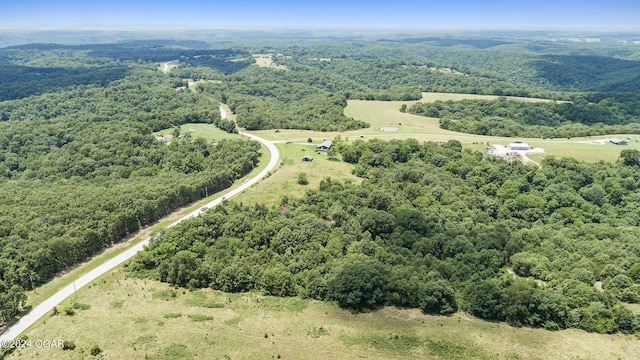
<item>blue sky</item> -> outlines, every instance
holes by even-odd
[[[238,0],[214,1],[194,0],[18,0],[0,0],[0,28],[69,27],[95,28],[106,27],[143,26],[147,27],[162,26],[209,28],[240,27],[360,27],[446,29],[617,29],[640,30],[640,1],[634,0],[536,0],[441,0],[437,1],[377,0],[336,1]]]

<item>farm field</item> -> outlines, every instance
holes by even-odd
[[[124,359],[139,358],[188,359],[192,358],[231,359],[279,358],[286,359],[418,359],[560,359],[564,358],[595,359],[633,359],[640,350],[640,344],[635,336],[590,334],[579,330],[549,331],[527,328],[514,328],[506,324],[481,321],[463,313],[448,317],[425,315],[418,310],[387,308],[363,314],[353,314],[334,305],[306,299],[266,297],[256,293],[230,294],[210,290],[190,291],[154,281],[127,278],[122,271],[115,270],[90,286],[78,292],[78,297],[67,301],[59,307],[60,313],[44,320],[26,335],[31,339],[58,339],[74,342],[75,350],[29,348],[15,351],[8,359],[79,359],[88,357],[92,347],[99,347],[103,358]],[[65,309],[71,306],[70,301],[90,306],[87,310],[78,310],[74,316],[65,315]]]
[[[365,140],[373,137],[384,139],[401,139],[414,138],[421,141],[445,142],[451,139],[459,140],[464,146],[474,150],[482,151],[489,144],[507,144],[515,140],[524,141],[535,147],[541,147],[545,150],[544,154],[531,156],[532,159],[538,162],[547,156],[564,157],[573,157],[577,159],[590,162],[605,161],[615,161],[623,149],[640,149],[640,143],[634,140],[630,141],[627,146],[618,146],[608,143],[607,139],[613,137],[625,138],[629,136],[633,138],[638,138],[638,136],[622,134],[620,135],[596,136],[589,138],[555,139],[525,138],[513,138],[489,136],[462,133],[441,129],[437,118],[431,118],[400,112],[399,108],[403,103],[409,105],[418,101],[377,101],[349,100],[345,115],[360,120],[368,122],[371,126],[365,129],[335,133],[326,133],[314,131],[294,130],[282,130],[276,133],[272,130],[256,131],[255,133],[269,140],[302,142],[309,138],[319,141],[339,135],[345,140],[350,141],[361,138]],[[498,96],[457,94],[423,93],[422,102],[442,100],[482,99],[494,99]],[[549,101],[542,99],[511,97],[523,101]],[[391,132],[380,130],[384,127],[397,127],[397,131]],[[597,140],[604,140],[605,144],[600,144]]]
[[[269,68],[270,67],[276,69],[286,69],[286,67],[281,65],[278,65],[272,66],[273,60],[273,55],[269,54],[254,54],[253,56],[256,61],[256,65],[260,67],[265,67]]]

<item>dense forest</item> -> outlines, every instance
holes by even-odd
[[[637,152],[629,151],[617,164],[588,164],[569,159],[547,159],[541,168],[486,158],[481,153],[464,150],[455,139],[441,145],[412,140],[387,142],[374,140],[339,145],[342,160],[354,164],[354,172],[365,179],[360,186],[325,178],[317,189],[310,189],[302,199],[283,196],[278,208],[230,203],[164,232],[148,249],[128,265],[128,272],[191,288],[208,287],[230,292],[259,290],[268,295],[299,296],[337,302],[341,306],[355,310],[372,309],[381,304],[421,308],[424,312],[447,315],[461,309],[485,319],[506,321],[513,325],[559,329],[572,327],[603,333],[640,331],[637,316],[623,304],[640,302],[640,241],[637,235],[640,179]],[[602,291],[594,287],[595,281],[602,282]]]
[[[0,288],[3,296],[0,317],[3,321],[17,313],[24,299],[23,290],[31,287],[30,279],[40,285],[61,270],[86,259],[102,249],[168,214],[175,209],[230,186],[233,181],[251,171],[259,161],[259,144],[247,141],[220,141],[215,144],[193,138],[178,125],[189,122],[209,122],[234,132],[235,126],[221,119],[217,100],[188,91],[175,91],[175,80],[159,75],[156,70],[133,69],[130,78],[111,83],[107,88],[95,87],[50,93],[34,97],[0,103],[0,248]],[[156,140],[150,132],[175,126],[174,132],[184,132],[185,138],[172,140],[169,146]]]
[[[552,138],[631,133],[640,133],[640,95],[628,93],[588,93],[572,96],[570,101],[552,102],[525,102],[503,98],[492,100],[438,101],[431,103],[416,103],[408,107],[403,107],[403,111],[419,115],[440,118],[440,128],[461,132],[483,135],[514,137],[531,137]]]
[[[236,132],[236,124],[219,118],[218,104],[225,103],[235,113],[238,126],[247,129],[304,129],[336,131],[364,128],[370,125],[343,115],[348,99],[411,101],[419,99],[424,91],[540,97],[554,101],[533,104],[508,101],[420,104],[407,110],[417,114],[440,117],[444,128],[480,134],[551,137],[637,131],[639,48],[615,43],[581,44],[535,40],[433,37],[364,39],[311,37],[300,39],[259,37],[229,41],[141,40],[104,44],[27,44],[0,49],[0,323],[20,312],[31,278],[37,285],[179,207],[228,186],[260,162],[259,145],[248,141],[221,141],[213,143],[191,138],[179,125],[191,122],[211,123],[229,132]],[[228,203],[207,215],[164,234],[161,241],[130,265],[130,270],[179,285],[241,291],[256,289],[281,296],[298,295],[334,301],[357,310],[384,304],[419,307],[427,312],[446,314],[463,309],[483,318],[505,320],[513,324],[554,328],[577,327],[599,332],[636,331],[638,322],[622,303],[638,301],[636,197],[638,154],[627,151],[618,163],[588,165],[565,159],[546,161],[541,169],[482,159],[481,155],[460,150],[456,141],[444,145],[375,141],[341,146],[343,160],[354,164],[356,174],[368,179],[360,186],[328,180],[301,199],[284,198],[278,209]],[[154,139],[152,132],[173,127],[185,136],[165,144]],[[274,66],[257,67],[255,55],[271,57]],[[593,282],[602,281],[603,291],[594,290]],[[172,62],[165,74],[161,62]],[[165,247],[175,243],[179,253]],[[521,278],[508,275],[509,267]],[[363,274],[367,281],[354,281]]]

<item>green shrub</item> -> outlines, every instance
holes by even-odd
[[[90,349],[90,351],[91,355],[95,356],[99,355],[102,351],[99,346],[94,344]]]
[[[197,314],[192,314],[187,316],[193,321],[196,322],[200,322],[204,321],[213,320],[213,318],[212,316]]]
[[[306,174],[304,173],[299,173],[297,179],[297,183],[300,185],[308,185],[309,182]]]
[[[166,313],[168,314],[164,314],[164,318],[171,319],[178,318],[182,316],[182,314],[180,313]]]
[[[63,343],[63,350],[75,350],[76,346],[74,342],[69,340],[64,340]]]

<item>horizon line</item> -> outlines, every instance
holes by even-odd
[[[142,30],[156,32],[164,32],[177,30],[186,31],[240,31],[244,30],[281,31],[317,30],[332,31],[348,30],[377,31],[496,31],[519,32],[529,31],[538,32],[584,32],[607,33],[617,32],[634,33],[640,33],[640,28],[618,27],[603,27],[599,28],[579,27],[545,27],[541,26],[535,27],[487,27],[483,26],[465,27],[426,27],[408,26],[404,27],[378,26],[346,26],[324,25],[289,25],[285,26],[265,25],[250,25],[206,26],[180,25],[171,24],[163,25],[143,25],[130,24],[126,25],[69,25],[65,26],[55,25],[32,25],[16,26],[0,25],[0,32],[21,32],[30,31],[34,32],[55,31],[110,31],[129,32]]]

